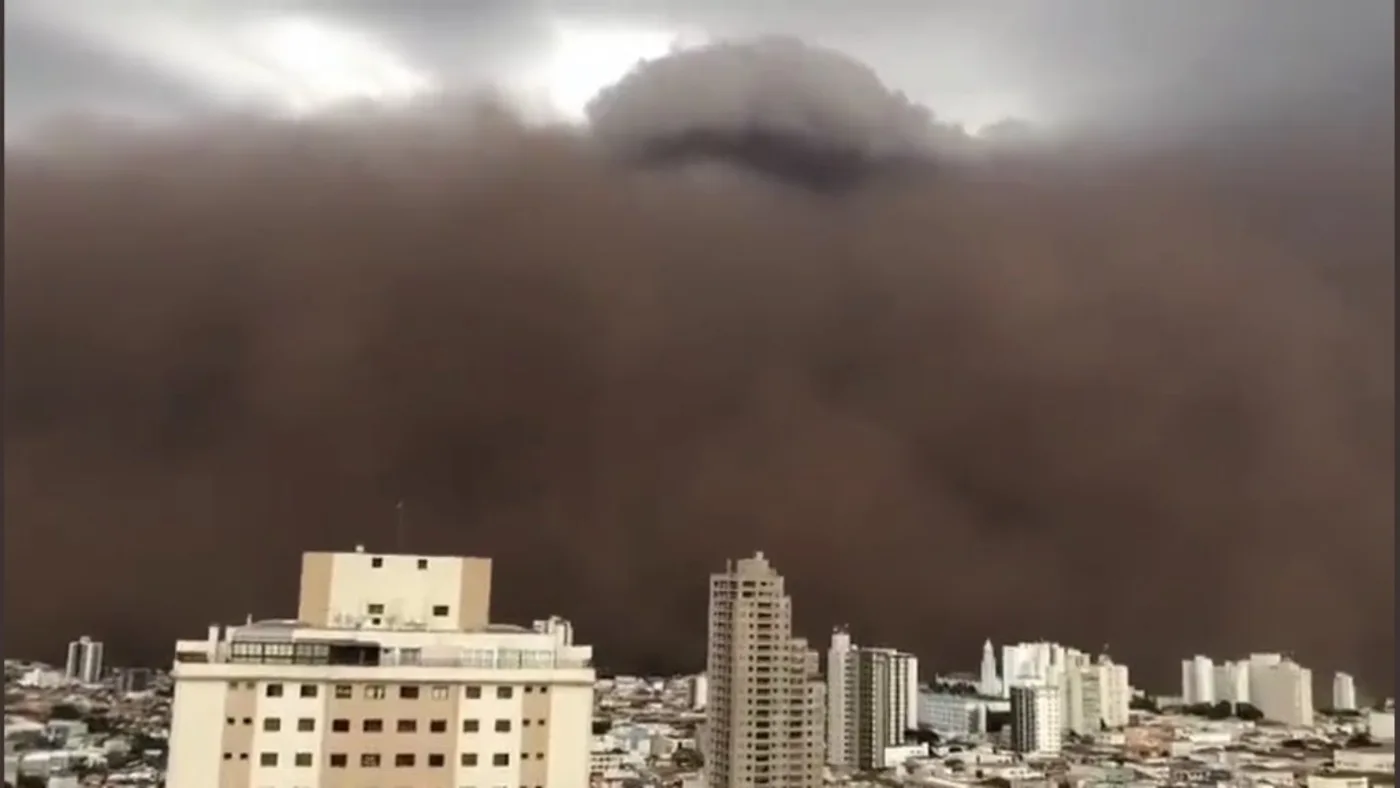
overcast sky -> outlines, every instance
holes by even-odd
[[[597,85],[617,78],[638,57],[661,54],[669,41],[779,33],[838,48],[875,68],[886,83],[952,120],[977,125],[1012,116],[1048,123],[1204,118],[1266,106],[1282,98],[1319,97],[1393,84],[1394,4],[1388,0],[1063,0],[746,0],[742,3],[671,0],[179,0],[8,0],[6,8],[6,129],[48,113],[87,110],[166,114],[231,109],[309,110],[348,96],[381,98],[499,84],[551,106],[582,103]]]

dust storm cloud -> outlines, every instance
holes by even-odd
[[[1099,151],[1067,143],[996,152],[895,183],[868,178],[837,194],[813,194],[803,168],[824,166],[820,151],[775,169],[742,141],[755,132],[782,147],[790,130],[748,118],[635,134],[642,147],[703,131],[706,143],[685,152],[758,177],[694,178],[690,166],[634,167],[584,132],[523,126],[498,107],[475,105],[287,124],[243,119],[155,132],[78,129],[6,158],[5,633],[11,652],[46,651],[82,631],[106,638],[115,658],[164,661],[171,640],[210,621],[290,614],[301,549],[394,548],[394,502],[407,501],[406,550],[496,558],[495,616],[510,621],[557,612],[571,617],[606,669],[693,669],[702,661],[706,575],[729,557],[765,549],[790,580],[801,629],[820,639],[831,624],[850,621],[859,637],[912,649],[941,669],[970,667],[982,638],[1047,637],[1112,651],[1133,666],[1137,683],[1167,689],[1182,655],[1288,648],[1316,668],[1345,667],[1388,689],[1393,661],[1393,118],[1368,111],[1330,125],[1261,122],[1165,149]],[[805,96],[795,107],[841,114],[837,95]]]

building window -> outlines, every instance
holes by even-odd
[[[299,752],[295,754],[294,761],[296,767],[311,767],[313,764],[313,754],[309,752]]]
[[[382,719],[370,718],[362,721],[362,732],[375,733],[382,732],[383,728],[383,723]]]
[[[331,768],[346,768],[348,764],[348,756],[343,753],[333,753],[329,755],[328,764]]]
[[[513,697],[513,688],[509,686],[500,686],[496,688],[496,697],[499,699],[509,699]]]
[[[469,685],[465,687],[465,697],[469,699],[480,699],[482,696],[482,688],[477,685]]]
[[[264,752],[260,754],[259,759],[260,766],[267,767],[276,767],[278,764],[278,754],[274,752]]]
[[[508,753],[497,753],[492,755],[492,765],[498,767],[509,766],[510,762],[510,757]]]
[[[231,760],[232,758],[232,753],[228,752],[224,752],[223,755],[224,760]]]
[[[397,722],[396,729],[398,733],[413,733],[417,731],[416,720],[410,719],[399,719]]]
[[[473,719],[467,719],[463,721],[462,729],[464,733],[475,733],[479,731],[479,720]]]
[[[414,754],[410,753],[401,753],[395,755],[394,764],[397,767],[412,767],[416,765],[416,758]]]
[[[445,733],[447,730],[447,721],[444,719],[435,719],[430,721],[429,732],[434,733]]]
[[[265,689],[265,696],[270,698],[283,696],[283,684],[268,684]]]
[[[544,752],[536,752],[535,755],[536,760],[542,760],[546,757]]]
[[[418,699],[420,694],[419,687],[414,685],[401,685],[398,691],[400,699]]]
[[[281,729],[280,718],[264,718],[262,724],[262,729],[266,732],[279,732]]]
[[[349,719],[342,718],[332,719],[331,728],[332,732],[341,733],[350,732],[350,723]]]
[[[428,560],[421,558],[417,560],[417,568],[420,570],[424,570],[428,569]]]
[[[436,605],[432,607],[432,615],[436,617],[445,617],[449,616],[449,606],[445,605]]]
[[[473,767],[478,765],[478,755],[475,753],[462,753],[460,757],[460,765],[467,767]]]
[[[334,687],[334,697],[337,699],[351,699],[353,696],[353,689],[351,685],[339,684]]]
[[[384,614],[384,605],[379,603],[371,603],[367,605],[367,614],[374,616],[379,616]]]
[[[302,698],[314,698],[318,697],[318,686],[314,684],[301,684],[299,690],[299,696]]]
[[[379,754],[375,753],[365,753],[361,755],[360,762],[362,768],[378,768],[381,764],[381,759]]]
[[[511,728],[511,721],[508,719],[497,719],[494,724],[494,728],[495,732],[502,732],[500,733],[510,732]]]
[[[528,727],[531,725],[531,721],[528,719],[523,719],[522,722],[522,727]]]
[[[226,724],[231,725],[235,724],[236,722],[236,718],[232,717],[227,717],[226,720]]]
[[[535,722],[540,726],[544,726],[546,723],[546,719],[539,719]]]
[[[427,756],[427,765],[430,767],[445,767],[445,755],[438,753],[432,753]]]
[[[315,720],[312,718],[299,718],[297,722],[297,732],[315,732]]]
[[[431,696],[433,700],[447,700],[450,696],[450,688],[446,686],[438,685],[431,688]]]
[[[373,557],[371,560],[371,568],[383,568],[383,557]]]
[[[538,687],[538,692],[543,694],[548,692],[548,686],[543,685]]]
[[[365,697],[368,699],[376,700],[385,698],[386,692],[386,687],[383,685],[370,685],[365,688]]]

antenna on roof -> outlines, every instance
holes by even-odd
[[[405,503],[402,498],[396,503],[395,546],[396,552],[402,554],[404,551],[405,508]]]

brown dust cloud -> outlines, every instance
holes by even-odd
[[[208,622],[293,615],[300,550],[352,548],[492,556],[497,561],[493,616],[515,622],[558,612],[572,619],[606,671],[697,670],[703,661],[706,578],[728,558],[764,550],[788,578],[801,630],[821,643],[831,624],[850,623],[859,639],[911,649],[940,671],[973,667],[981,641],[1044,638],[1112,652],[1147,688],[1172,689],[1181,657],[1286,650],[1318,670],[1349,669],[1376,691],[1390,691],[1394,661],[1394,140],[1392,99],[1283,107],[1275,114],[1141,144],[1112,136],[998,144],[920,128],[896,97],[859,80],[789,80],[781,113],[751,99],[703,104],[668,82],[695,73],[676,66],[654,86],[637,74],[594,103],[594,131],[524,124],[499,104],[478,100],[287,122],[241,117],[145,131],[69,121],[29,148],[6,149],[5,216],[4,631],[7,655],[57,656],[63,642],[84,632],[106,640],[112,661],[165,663],[174,637],[197,635]]]

